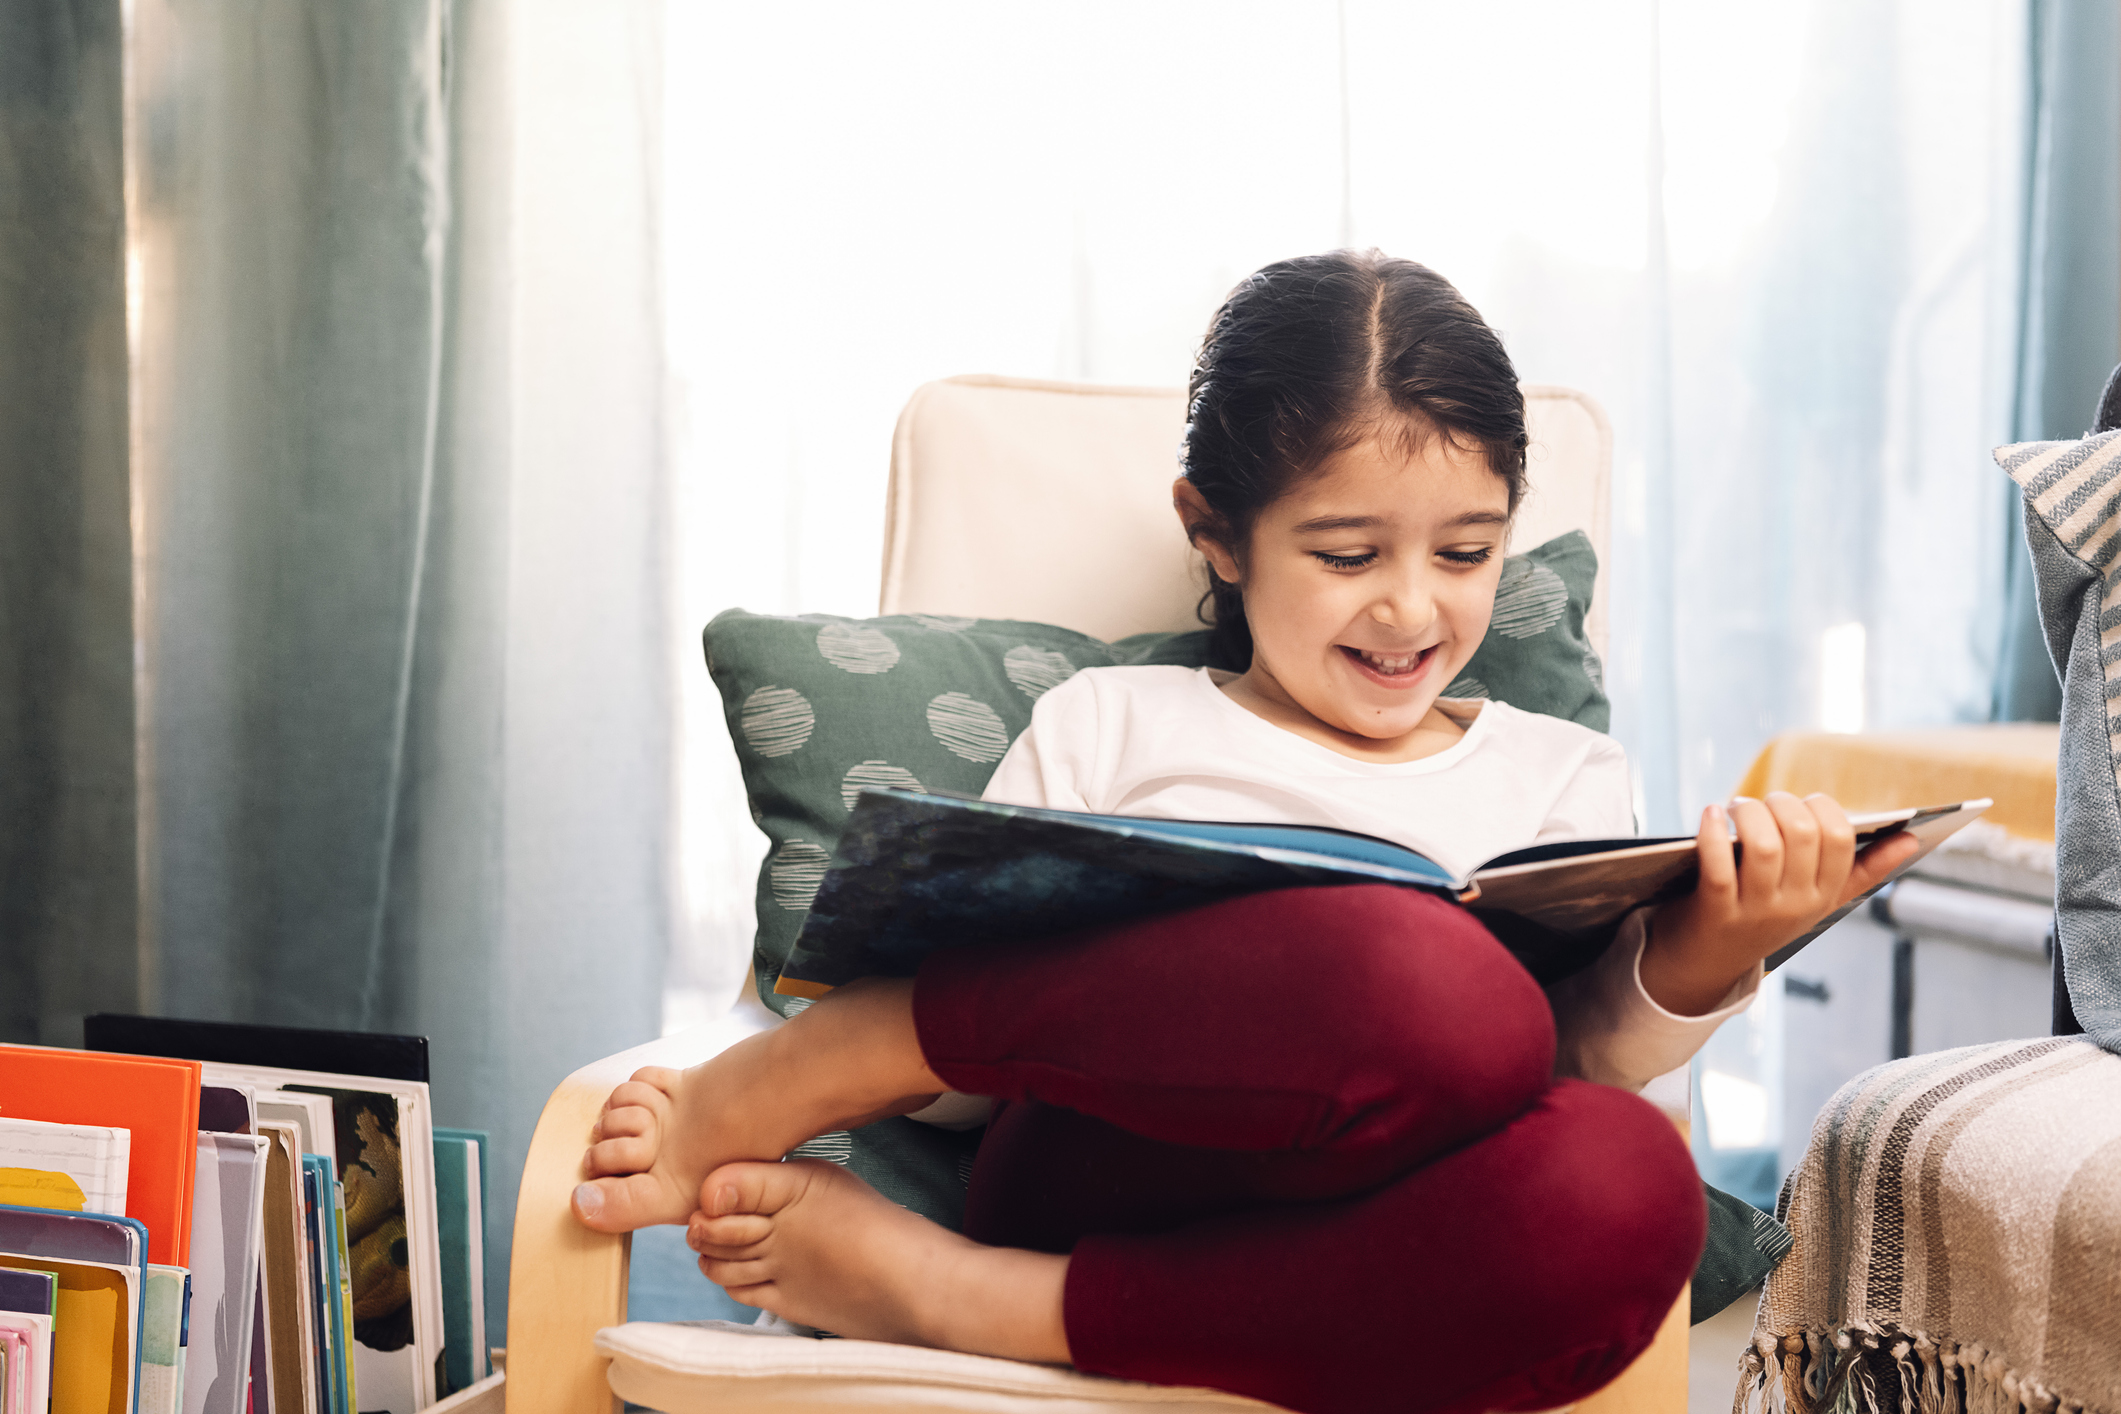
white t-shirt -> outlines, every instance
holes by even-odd
[[[1172,666],[1088,668],[1045,694],[983,793],[986,799],[1024,805],[1149,817],[1327,825],[1378,836],[1411,847],[1458,873],[1535,840],[1634,834],[1631,793],[1624,753],[1612,739],[1579,725],[1492,702],[1444,699],[1436,705],[1465,729],[1461,740],[1436,755],[1405,763],[1362,762],[1273,725],[1232,701],[1218,687],[1230,674]],[[1637,1089],[1685,1064],[1723,1020],[1745,1006],[1758,986],[1759,972],[1735,986],[1716,1011],[1696,1018],[1676,1015],[1656,1004],[1641,986],[1637,969],[1645,932],[1638,912],[1595,965],[1548,990],[1559,1029],[1557,1073]]]

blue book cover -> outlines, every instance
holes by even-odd
[[[319,1338],[316,1346],[318,1387],[324,1403],[324,1414],[350,1414],[345,1406],[342,1377],[345,1356],[336,1313],[338,1307],[336,1273],[332,1258],[335,1246],[329,1235],[332,1223],[330,1161],[320,1155],[304,1154],[302,1158],[306,1242],[309,1250],[312,1281],[310,1298]]]
[[[434,1131],[445,1336],[443,1371],[446,1387],[438,1390],[438,1396],[446,1396],[481,1380],[490,1372],[485,1340],[483,1262],[483,1218],[486,1207],[486,1166],[483,1162],[488,1143],[486,1132],[436,1127]]]
[[[331,1240],[330,1262],[334,1286],[332,1306],[337,1346],[341,1355],[338,1371],[341,1381],[341,1405],[346,1414],[359,1410],[357,1374],[353,1357],[354,1321],[352,1274],[347,1236],[345,1186],[336,1180],[330,1184],[331,1212],[327,1233]]]
[[[121,1215],[61,1212],[53,1210],[0,1205],[0,1251],[20,1256],[91,1262],[125,1269],[131,1278],[128,1283],[132,1322],[133,1390],[138,1391],[145,1334],[148,1235],[144,1223]]]
[[[443,1364],[444,1386],[436,1392],[443,1398],[474,1383],[472,1350],[470,1285],[471,1142],[466,1140],[435,1134],[434,1153],[444,1326]]]

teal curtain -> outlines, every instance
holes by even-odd
[[[2012,440],[2069,439],[2089,429],[2104,381],[2121,359],[2121,110],[2121,7],[2108,0],[2031,0],[2028,10],[2028,151],[2023,269]],[[2042,636],[2016,489],[2007,485],[1998,492],[2009,502],[2005,614],[1993,713],[1998,720],[2059,720],[2060,682]]]
[[[128,489],[121,24],[119,0],[0,0],[0,1038],[36,1042],[77,1043],[83,1013],[134,1007],[140,998],[136,901],[132,587]]]
[[[0,940],[0,1038],[74,1044],[91,1009],[429,1035],[437,1122],[488,1131],[487,1296],[493,1342],[505,1340],[508,1252],[522,1159],[545,1096],[569,1070],[658,1034],[664,962],[677,918],[671,594],[653,231],[654,3],[585,8],[554,0],[131,0],[123,34],[117,0],[0,0]]]

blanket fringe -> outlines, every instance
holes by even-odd
[[[2121,1414],[2121,1405],[2093,1406],[2063,1400],[2037,1380],[2014,1370],[2002,1354],[1971,1342],[1952,1342],[1890,1325],[1860,1322],[1775,1335],[1761,1332],[1740,1357],[1732,1414]]]

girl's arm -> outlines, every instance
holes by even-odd
[[[1874,888],[1918,848],[1913,837],[1900,833],[1877,841],[1858,854],[1847,816],[1831,797],[1772,792],[1763,800],[1737,798],[1728,811],[1714,804],[1704,810],[1697,840],[1700,876],[1695,892],[1654,909],[1639,966],[1642,986],[1661,1007],[1682,1017],[1711,1011],[1772,952],[1800,937],[1846,902]],[[1742,850],[1734,852],[1732,826]]]

